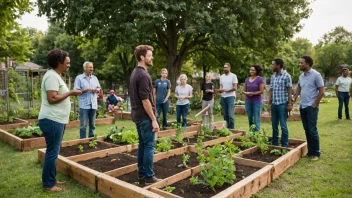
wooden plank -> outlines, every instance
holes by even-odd
[[[151,188],[148,190],[159,195],[166,198],[183,198],[181,197],[176,195],[165,191],[157,188],[152,187],[154,188]]]
[[[249,159],[237,157],[237,156],[232,157],[234,158],[235,163],[237,163],[241,165],[249,166],[253,167],[262,168],[270,164],[266,162],[257,161]]]
[[[295,148],[297,149],[292,150],[279,158],[271,163],[269,164],[273,165],[272,176],[272,180],[275,180],[289,168],[292,166],[300,159],[301,155],[301,149],[299,148]]]
[[[239,155],[243,155],[255,152],[260,149],[256,146],[253,147],[249,148],[236,154],[238,156]]]
[[[188,169],[179,173],[164,179],[159,182],[153,184],[149,186],[145,187],[145,189],[148,189],[153,187],[156,188],[163,188],[167,186],[171,185],[177,182],[187,178],[190,177],[192,172],[191,169]]]
[[[128,145],[126,145],[124,146],[116,147],[108,149],[106,149],[94,152],[87,153],[79,155],[67,157],[69,159],[76,162],[90,160],[88,159],[99,158],[105,157],[112,154],[121,153],[128,151]]]
[[[87,138],[83,139],[79,139],[67,141],[63,141],[61,144],[61,147],[64,147],[76,145],[84,143],[86,143],[90,142],[93,138]]]
[[[199,116],[201,114],[206,111],[210,108],[210,107],[209,103],[205,108],[203,108],[200,112],[195,115],[195,117]]]
[[[211,198],[225,198],[223,197],[230,198],[250,198],[252,195],[265,187],[270,184],[271,180],[271,173],[272,165],[268,165],[266,166],[247,177],[238,182],[214,196]]]
[[[46,148],[42,149],[38,149],[38,162],[40,162],[43,166],[44,162]]]
[[[175,155],[180,155],[184,153],[189,151],[189,146],[185,146],[187,147],[183,147],[167,151],[168,152],[163,152],[155,154],[154,157],[154,162],[160,161],[160,160],[168,158]]]
[[[46,146],[45,138],[43,137],[39,137],[37,138],[23,139],[21,142],[21,151],[28,151],[34,149],[47,147]]]
[[[119,177],[119,176],[127,174],[138,170],[138,166],[136,162],[135,164],[133,164],[126,166],[120,168],[105,172],[105,174],[113,177]],[[137,163],[137,158],[136,161]]]
[[[133,185],[110,176],[103,174],[101,174],[97,176],[97,186],[98,192],[109,197],[120,197],[139,198],[162,198],[162,196],[142,188]]]
[[[1,141],[2,141],[9,144],[10,145],[14,148],[18,150],[21,150],[22,147],[21,144],[22,139],[4,130],[0,129],[0,132],[1,136],[0,134]]]

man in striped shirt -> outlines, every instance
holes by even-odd
[[[269,98],[268,111],[272,110],[271,111],[272,129],[272,145],[278,145],[278,126],[280,123],[282,133],[281,138],[281,145],[284,147],[288,147],[288,135],[287,120],[288,112],[292,110],[292,82],[290,74],[283,70],[284,60],[277,58],[272,61],[272,69],[274,73],[271,78],[271,81],[269,93]]]
[[[80,139],[86,138],[86,126],[89,121],[89,133],[88,137],[94,137],[95,123],[96,113],[98,105],[97,104],[97,95],[100,91],[101,87],[98,80],[96,76],[92,75],[93,71],[93,63],[88,61],[83,64],[84,73],[77,76],[74,83],[74,90],[81,90],[82,94],[79,96],[80,118]]]

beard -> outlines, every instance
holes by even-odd
[[[146,64],[148,67],[153,66],[153,62],[151,61],[147,62],[146,63]]]

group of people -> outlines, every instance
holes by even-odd
[[[93,137],[95,127],[94,123],[97,106],[97,95],[101,89],[98,79],[93,74],[93,63],[87,61],[83,65],[84,73],[76,77],[73,90],[69,90],[60,75],[69,70],[70,66],[69,54],[62,50],[56,49],[49,52],[47,56],[47,62],[51,69],[45,73],[41,86],[42,94],[42,103],[39,118],[39,126],[43,132],[47,146],[42,175],[43,188],[49,191],[60,191],[64,189],[57,186],[65,183],[56,180],[56,160],[58,156],[65,127],[69,120],[70,108],[70,96],[79,96],[80,116],[80,138],[86,138],[86,126],[89,122],[89,130],[88,137]],[[153,160],[155,144],[155,132],[160,131],[158,119],[159,115],[163,114],[163,127],[167,126],[167,115],[169,103],[171,84],[167,78],[168,72],[165,68],[161,70],[161,78],[156,80],[153,85],[152,79],[147,70],[153,66],[153,47],[146,45],[136,46],[135,55],[138,63],[131,75],[129,88],[132,120],[135,122],[138,133],[139,141],[137,160],[138,166],[139,182],[148,184],[160,181],[153,172]],[[272,123],[272,145],[279,145],[278,130],[278,124],[282,127],[281,146],[288,147],[288,135],[287,120],[288,112],[292,110],[292,106],[300,94],[300,113],[308,144],[308,155],[314,160],[319,159],[320,155],[319,135],[317,129],[317,123],[320,100],[324,94],[324,84],[321,76],[316,70],[312,69],[313,61],[310,56],[302,56],[299,65],[302,72],[298,82],[298,87],[292,99],[292,82],[290,74],[283,69],[284,61],[278,57],[272,61],[272,69],[274,73],[271,77],[268,105],[268,109],[271,113]],[[213,127],[213,117],[214,93],[221,93],[221,104],[226,127],[230,129],[235,129],[234,108],[238,80],[236,75],[232,72],[230,63],[224,63],[224,73],[220,78],[220,86],[217,90],[211,80],[211,74],[207,74],[205,81],[201,86],[202,93],[201,98],[202,108],[209,106],[207,112],[209,116],[209,127]],[[245,81],[243,93],[246,97],[246,109],[248,116],[249,125],[255,125],[255,131],[260,131],[260,113],[262,106],[262,96],[264,89],[264,80],[260,75],[263,70],[260,65],[252,65],[249,70],[250,76]],[[180,123],[183,117],[183,126],[187,126],[187,117],[190,103],[189,99],[193,97],[193,87],[187,83],[187,76],[183,73],[179,78],[179,83],[175,89],[177,122]],[[344,93],[345,88],[343,87],[345,79],[340,79],[336,88],[339,99],[345,98]],[[109,99],[111,103],[116,102],[114,92],[110,92],[111,98]],[[202,123],[206,125],[206,111],[202,115]],[[350,115],[346,113],[347,119]]]

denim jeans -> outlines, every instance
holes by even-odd
[[[271,111],[272,127],[273,131],[272,132],[272,145],[278,145],[278,126],[280,123],[282,133],[281,138],[281,143],[282,147],[288,147],[288,134],[287,121],[288,113],[286,109],[287,105],[287,103],[283,103],[285,104],[281,104],[277,105],[273,104],[271,106]]]
[[[260,115],[262,104],[262,102],[246,102],[245,107],[246,107],[246,111],[248,116],[249,127],[250,127],[254,124],[256,127],[255,131],[258,132],[260,132]]]
[[[309,106],[305,108],[304,109],[300,108],[300,113],[303,126],[305,131],[307,142],[308,150],[308,154],[306,155],[312,156],[316,156],[320,157],[320,145],[319,136],[317,128],[317,121],[318,117],[319,107],[313,108]]]
[[[183,105],[176,105],[176,115],[177,123],[181,123],[181,117],[182,115],[183,122],[182,126],[185,127],[187,127],[187,117],[189,109],[190,104],[187,104]]]
[[[94,137],[95,123],[96,113],[96,109],[84,109],[80,108],[80,139],[86,138],[86,126],[89,121],[89,136],[87,137]]]
[[[40,128],[44,135],[46,144],[46,150],[43,168],[42,175],[42,183],[43,187],[47,188],[51,188],[55,185],[56,179],[56,160],[60,151],[60,144],[61,144],[65,128],[65,124],[60,123],[47,119],[41,119],[37,121]]]
[[[209,120],[209,125],[210,123],[209,128],[211,128],[212,130],[214,124],[213,111],[214,101],[214,97],[213,99],[208,101],[204,100],[202,100],[202,109],[203,109],[207,106],[209,105],[210,107],[208,110],[202,113],[202,123],[205,127],[206,123],[206,112],[208,112]]]
[[[138,171],[139,175],[144,176],[146,177],[144,178],[151,178],[154,176],[153,167],[153,162],[155,143],[155,134],[152,130],[152,123],[150,119],[145,119],[147,120],[135,121],[135,123],[137,128],[139,141],[137,158],[138,166]]]
[[[342,113],[343,103],[345,107],[345,113],[346,119],[350,119],[349,110],[349,101],[350,99],[349,92],[338,92],[338,99],[339,103],[338,110],[338,118],[341,119],[342,119]]]
[[[159,104],[156,104],[157,113],[158,113],[159,122],[160,122],[159,118],[160,120],[161,110],[163,115],[163,120],[162,125],[163,127],[167,127],[168,126],[167,123],[167,117],[169,106],[169,101],[167,101],[167,102]]]
[[[227,128],[232,129],[234,129],[234,124],[235,126],[234,119],[234,105],[235,97],[233,96],[229,96],[231,97],[221,97],[220,103],[221,103],[224,119],[225,120],[227,124]]]

